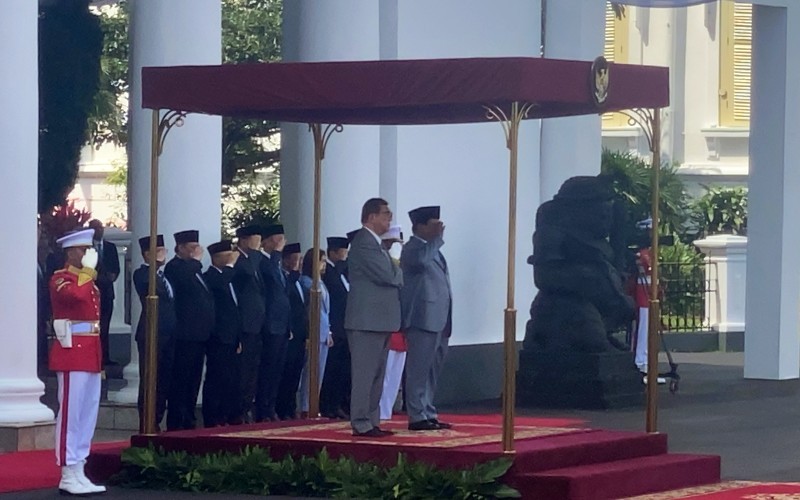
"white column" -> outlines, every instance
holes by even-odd
[[[800,213],[800,198],[796,195],[800,182],[800,143],[796,140],[800,135],[800,96],[796,91],[796,83],[800,77],[800,68],[796,63],[800,55],[800,9],[794,7],[783,8],[754,5],[753,20],[752,114],[751,118],[748,233],[749,237],[746,314],[748,327],[745,337],[745,377],[761,379],[793,379],[800,375],[800,343],[798,339],[800,292],[800,228],[795,215]]]
[[[745,299],[747,248],[747,237],[731,235],[714,235],[694,242],[705,256],[705,276],[709,284],[708,290],[705,295],[705,311],[711,327],[716,331],[724,333],[745,331]]]
[[[283,59],[289,61],[375,60],[380,58],[379,35],[379,10],[385,3],[372,0],[338,0],[334,2],[320,2],[316,0],[294,0],[284,3]],[[342,133],[335,133],[329,141],[323,165],[322,190],[321,243],[324,249],[326,236],[342,236],[347,232],[360,227],[360,209],[368,198],[380,196],[380,164],[381,138],[378,126],[355,126],[345,125]],[[300,241],[304,250],[311,246],[313,234],[313,175],[314,159],[313,140],[306,124],[281,124],[281,217],[286,229],[288,241]]]
[[[219,0],[130,0],[131,83],[130,92],[129,184],[130,224],[133,242],[149,233],[151,126],[152,111],[141,109],[141,70],[142,66],[206,65],[221,64],[221,6]],[[221,139],[221,118],[199,115],[188,115],[183,126],[173,128],[167,136],[163,153],[160,157],[158,231],[164,234],[167,247],[174,248],[173,232],[189,229],[199,229],[201,243],[205,246],[220,239]],[[138,299],[131,301],[131,317],[136,321],[141,310]],[[140,252],[132,252],[133,270],[143,262]]]
[[[579,117],[548,119],[542,121],[540,183],[540,198],[542,202],[550,200],[564,181],[568,178],[579,175],[597,175],[600,171],[601,143],[601,123],[599,115]],[[593,0],[551,0],[546,3],[545,40],[545,58],[592,60],[603,54],[604,40],[605,2]]]
[[[0,352],[0,424],[41,422],[53,419],[53,413],[38,401],[45,388],[37,376],[37,285],[36,272],[37,239],[36,235],[38,132],[38,55],[37,51],[38,3],[27,0],[8,0],[3,4],[0,19],[0,65],[5,76],[0,79],[0,131],[0,155],[6,166],[0,186],[0,207],[7,215],[0,223],[2,233],[13,240],[13,244],[0,245],[0,261],[7,263],[10,269],[0,290],[0,318],[4,319],[0,333],[0,342],[4,347]]]

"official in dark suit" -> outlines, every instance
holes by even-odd
[[[363,227],[355,236],[350,247],[348,261],[350,288],[347,303],[345,323],[351,354],[352,378],[351,401],[351,424],[354,436],[381,437],[393,434],[379,428],[380,417],[379,406],[391,333],[399,330],[401,324],[400,291],[403,285],[402,272],[381,244],[380,235],[388,231],[392,220],[392,213],[384,199],[372,198],[363,205],[361,219]]]
[[[258,385],[255,404],[256,408],[256,421],[277,421],[278,417],[275,410],[276,400],[284,367],[289,336],[289,326],[290,304],[286,289],[286,278],[281,268],[281,253],[285,244],[284,230],[282,225],[273,225],[265,228],[262,233],[262,256],[260,264],[261,277],[264,284],[266,314],[262,334],[263,347],[259,369]]]
[[[215,307],[215,322],[207,348],[207,365],[205,381],[203,388],[203,419],[205,427],[213,427],[238,422],[241,416],[241,406],[239,367],[240,340],[242,329],[242,319],[239,308],[239,301],[232,282],[235,274],[234,266],[239,254],[229,239],[208,246],[212,264],[204,274],[205,281],[213,296]]]
[[[240,365],[240,392],[242,396],[240,421],[252,424],[255,416],[254,402],[257,389],[259,368],[262,350],[262,333],[266,312],[264,284],[260,271],[262,255],[260,251],[261,243],[261,227],[250,225],[236,230],[239,257],[234,266],[233,286],[238,299],[238,304],[242,322],[241,342],[242,351],[239,357]]]
[[[158,267],[156,277],[156,293],[159,299],[158,306],[158,336],[156,388],[156,426],[160,427],[162,419],[167,409],[175,347],[175,330],[177,323],[173,289],[163,272],[163,267],[166,261],[167,252],[162,235],[158,235],[156,244],[157,248],[156,262]],[[140,381],[137,405],[139,410],[140,428],[142,427],[145,380],[145,368],[147,364],[147,347],[146,338],[147,316],[147,297],[149,290],[149,258],[150,236],[139,238],[139,244],[145,263],[135,270],[132,277],[135,289],[142,305],[142,310],[137,325],[135,335],[139,357],[139,373]]]
[[[350,284],[344,272],[346,266],[349,243],[349,239],[344,237],[328,237],[327,242],[327,265],[323,281],[328,290],[330,298],[330,326],[334,343],[329,350],[327,363],[320,395],[320,410],[322,415],[331,418],[342,418],[349,419],[349,398],[351,387],[350,353],[344,326],[345,312]]]
[[[116,245],[103,239],[104,227],[100,220],[94,219],[89,222],[89,227],[95,230],[93,244],[98,254],[98,261],[96,285],[100,291],[100,335],[103,354],[103,365],[112,364],[109,354],[110,345],[109,340],[109,329],[113,310],[115,294],[113,285],[119,275],[120,271],[118,256]]]
[[[287,346],[286,358],[279,388],[276,404],[276,413],[281,420],[289,420],[297,418],[297,394],[304,365],[307,357],[306,348],[308,336],[308,312],[306,300],[299,282],[300,274],[297,268],[295,256],[301,255],[301,247],[299,243],[285,245],[283,252],[282,266],[286,280],[286,288],[290,304],[290,314],[289,318],[290,332],[290,339]]]
[[[419,207],[409,212],[413,235],[403,248],[401,256],[401,266],[406,283],[401,293],[403,312],[403,326],[406,333],[407,345],[406,377],[407,407],[410,430],[431,430],[450,428],[449,424],[438,421],[438,415],[433,403],[439,375],[446,355],[451,328],[452,295],[449,274],[445,259],[440,250],[443,245],[444,226],[440,219],[440,206]]]
[[[176,256],[165,265],[165,274],[174,289],[177,319],[175,357],[169,401],[170,407],[167,418],[167,430],[192,429],[196,426],[195,410],[201,382],[203,365],[208,341],[215,322],[215,313],[213,297],[201,274],[203,249],[199,242],[199,232],[194,229],[175,233],[176,249]]]

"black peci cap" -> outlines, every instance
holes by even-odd
[[[280,234],[284,234],[284,229],[283,225],[279,224],[274,224],[269,226],[262,228],[261,233],[262,238],[267,238],[271,236]]]
[[[425,207],[420,207],[410,211],[409,216],[412,224],[426,224],[429,220],[434,219],[440,219],[440,206],[427,206]]]
[[[150,245],[150,240],[151,240],[150,236],[146,236],[139,239],[138,241],[142,252],[149,251]],[[164,239],[163,235],[159,234],[156,241],[156,247],[165,247]]]
[[[212,244],[208,246],[208,250],[209,254],[213,256],[213,255],[224,252],[228,252],[233,250],[233,245],[231,240],[224,240]]]
[[[199,242],[199,230],[188,230],[175,233],[174,236],[176,244],[182,244],[195,242]]]
[[[327,237],[327,250],[331,251],[348,248],[350,241],[350,239],[346,237]]]
[[[251,236],[256,235],[260,235],[262,231],[261,227],[254,225],[248,225],[237,229],[235,234],[237,238],[242,238]]]
[[[301,253],[301,248],[300,243],[293,243],[285,245],[282,254],[285,255],[289,255],[299,253]]]

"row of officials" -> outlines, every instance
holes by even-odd
[[[406,399],[410,431],[450,429],[450,424],[439,421],[433,402],[438,378],[447,350],[452,322],[452,295],[447,264],[440,250],[444,232],[439,207],[421,207],[410,212],[413,236],[403,246],[401,233],[392,226],[392,213],[385,199],[372,198],[363,205],[361,217],[362,227],[343,237],[327,238],[327,252],[308,250],[302,258],[299,244],[286,245],[283,226],[244,226],[236,231],[237,241],[225,240],[207,246],[212,265],[203,270],[199,231],[189,230],[174,233],[175,255],[170,260],[163,235],[155,241],[156,292],[159,297],[155,425],[159,426],[166,415],[166,430],[193,429],[196,425],[195,411],[205,367],[202,410],[203,424],[207,427],[298,418],[308,411],[307,350],[319,348],[320,413],[329,418],[350,418],[354,436],[381,437],[393,434],[380,428],[380,405],[391,338],[402,331],[406,353]],[[49,284],[56,338],[49,355],[50,368],[58,375],[60,409],[57,416],[56,459],[62,467],[62,489],[66,492],[101,492],[103,488],[86,479],[83,469],[96,422],[103,357],[100,335],[100,291],[95,285],[98,254],[92,247],[93,229],[70,233],[57,240],[64,250],[65,267],[53,274]],[[142,382],[146,364],[146,307],[149,284],[150,238],[138,240],[145,263],[133,272],[133,282],[144,307],[136,329]],[[320,273],[321,308],[319,346],[308,346],[311,286],[315,267]],[[403,248],[398,259],[390,252],[397,242]],[[140,416],[142,412],[143,382],[140,386]]]

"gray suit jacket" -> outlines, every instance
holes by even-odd
[[[445,328],[450,310],[452,295],[449,274],[446,263],[440,249],[444,243],[441,237],[425,242],[417,237],[412,237],[403,247],[400,261],[405,280],[405,285],[401,292],[401,298],[403,318],[403,329],[414,328],[432,332],[440,332]]]
[[[348,255],[350,290],[347,301],[345,320],[345,328],[349,330],[358,330],[382,332],[398,332],[401,324],[400,289],[403,285],[403,275],[400,269],[367,229],[363,228],[354,236]]]

